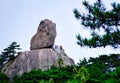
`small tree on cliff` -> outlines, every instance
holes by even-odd
[[[12,42],[8,47],[4,49],[2,53],[0,55],[0,70],[3,66],[3,65],[9,61],[14,59],[17,53],[16,50],[19,50],[20,48],[19,49],[20,45],[16,45],[18,44],[16,42]]]
[[[81,24],[87,28],[91,30],[91,37],[90,39],[86,38],[83,38],[79,35],[81,34],[77,35],[78,42],[76,43],[81,46],[89,46],[90,48],[101,47],[103,46],[104,47],[108,45],[113,46],[111,47],[118,48],[120,45],[120,4],[116,3],[115,2],[111,4],[112,8],[111,10],[106,10],[105,6],[103,5],[105,4],[102,4],[101,0],[97,0],[97,2],[96,2],[92,5],[90,5],[88,1],[83,1],[83,5],[84,5],[87,11],[86,13],[81,13],[79,10],[75,9],[74,9],[73,13],[74,11],[75,18],[78,18],[76,19],[81,20]],[[102,29],[102,35],[100,34]]]
[[[88,80],[89,76],[88,69],[83,66],[79,69],[76,68],[76,65],[73,70],[76,74],[77,73],[74,77],[75,80],[78,80],[78,83],[84,83]]]
[[[64,63],[63,59],[62,59],[60,56],[58,60],[57,63],[58,61],[58,66],[61,68]]]

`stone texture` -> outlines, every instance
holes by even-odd
[[[6,63],[2,69],[3,74],[4,73],[11,78],[16,75],[20,75],[26,72],[28,72],[34,69],[38,69],[45,70],[50,69],[50,68],[52,65],[59,66],[61,65],[59,64],[59,60],[61,59],[63,60],[63,64],[61,66],[72,65],[74,65],[74,61],[69,57],[67,55],[62,47],[63,46],[59,46],[55,45],[54,47],[54,43],[56,35],[56,24],[51,21],[52,20],[44,19],[46,20],[42,20],[38,27],[37,33],[32,37],[31,42],[30,51],[27,51],[19,53],[17,57],[13,60],[8,62],[9,63]]]
[[[18,74],[16,75],[20,75],[24,73],[24,72],[28,72],[34,69],[40,69],[44,70],[51,69],[49,68],[53,65],[58,66],[58,59],[61,58],[62,58],[63,62],[62,66],[69,65],[74,65],[74,61],[69,57],[65,54],[64,49],[58,46],[53,47],[55,48],[50,48],[42,49],[34,50],[22,52],[16,57],[14,61],[11,61],[6,64],[2,69],[2,73],[3,72],[8,76],[11,78],[15,75]]]
[[[31,50],[45,48],[52,48],[52,47],[54,44],[55,39],[56,35],[56,24],[51,21],[52,20],[44,19],[46,20],[42,20],[38,27],[37,32],[32,38],[31,41],[30,45],[31,44],[30,48]]]

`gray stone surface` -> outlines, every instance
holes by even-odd
[[[22,52],[15,58],[15,60],[8,63],[2,68],[2,72],[3,72],[8,76],[11,78],[15,75],[18,74],[16,75],[20,75],[24,73],[24,72],[28,72],[34,69],[40,69],[45,70],[50,69],[50,68],[52,65],[59,66],[58,63],[58,59],[61,58],[62,58],[63,62],[62,66],[70,65],[74,65],[74,61],[63,52],[65,50],[62,50],[58,45],[57,48],[51,49],[53,48],[48,48],[44,49],[34,50]]]
[[[56,24],[50,20],[46,19],[44,20],[42,20],[39,25],[37,31],[37,33],[32,37],[31,41],[30,45],[31,44],[30,48],[31,50],[45,48],[52,48],[52,47],[54,44],[55,39],[56,35]]]
[[[67,56],[67,55],[62,47],[63,46],[56,46],[58,45],[53,46],[54,44],[55,39],[56,35],[56,24],[51,21],[52,20],[45,19],[44,21],[43,19],[38,27],[37,33],[32,37],[31,42],[30,51],[27,51],[19,53],[17,57],[13,60],[5,64],[3,68],[2,67],[2,72],[4,73],[11,78],[16,75],[20,75],[26,72],[29,72],[34,69],[39,69],[44,70],[51,69],[49,68],[53,65],[58,66],[74,65],[74,60]],[[60,65],[59,62],[59,61],[61,58],[63,62],[64,63]]]

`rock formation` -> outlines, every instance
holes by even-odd
[[[42,21],[41,22],[38,28],[37,32],[33,37],[31,40],[31,45],[30,49],[31,49],[30,51],[20,52],[16,58],[12,61],[8,62],[2,69],[3,74],[4,73],[11,78],[16,75],[20,75],[24,73],[25,72],[29,72],[34,69],[38,69],[45,70],[50,69],[51,65],[60,66],[59,59],[62,59],[63,63],[62,65],[61,63],[61,66],[72,65],[74,65],[74,61],[69,57],[67,55],[64,51],[64,49],[60,46],[54,45],[54,42],[56,35],[55,23],[54,23],[51,21],[47,19],[46,19]]]
[[[31,47],[30,48],[31,50],[45,48],[51,48],[54,44],[55,39],[56,35],[56,24],[51,21],[52,20],[44,19],[46,20],[42,20],[38,27],[37,32],[32,38],[31,41]]]
[[[40,69],[45,70],[50,69],[52,65],[59,66],[58,60],[61,58],[63,61],[62,67],[63,66],[70,65],[74,65],[74,61],[66,55],[63,51],[64,50],[60,50],[60,52],[58,48],[56,49],[47,48],[45,49],[41,49],[29,51],[21,52],[14,61],[7,64],[6,65],[6,66],[2,68],[2,71],[6,74],[11,78],[15,75],[18,74],[16,75],[20,75],[24,73],[24,72],[28,72],[34,69]]]

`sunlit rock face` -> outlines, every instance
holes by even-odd
[[[71,58],[67,56],[67,54],[62,51],[64,50],[58,50],[58,48],[56,49],[47,48],[45,49],[41,49],[29,51],[22,52],[16,57],[14,61],[7,63],[2,69],[2,70],[5,74],[11,78],[15,75],[20,75],[24,73],[24,72],[28,72],[34,69],[38,69],[45,70],[50,69],[52,65],[59,66],[58,62],[58,58],[59,60],[60,58],[64,61],[63,62],[62,66],[65,66],[70,65],[68,66],[74,65],[74,62],[72,58],[71,60]]]
[[[52,47],[54,44],[55,39],[56,35],[56,24],[50,20],[47,19],[43,20],[42,20],[39,25],[36,33],[32,38],[31,41],[30,45],[31,44],[30,48],[31,50],[45,48],[52,48]]]
[[[17,57],[13,60],[4,65],[3,69],[2,67],[2,72],[4,73],[11,78],[16,75],[20,75],[26,72],[30,72],[31,70],[38,69],[45,70],[50,69],[52,65],[57,66],[59,67],[60,65],[59,60],[62,59],[62,63],[61,66],[65,66],[70,65],[68,66],[74,65],[74,62],[72,58],[68,57],[66,53],[65,52],[65,51],[62,46],[54,45],[54,43],[56,35],[56,24],[51,21],[52,20],[44,19],[46,20],[42,20],[39,26],[36,34],[32,37],[30,45],[31,45],[30,48],[32,50],[28,51],[20,52]]]

